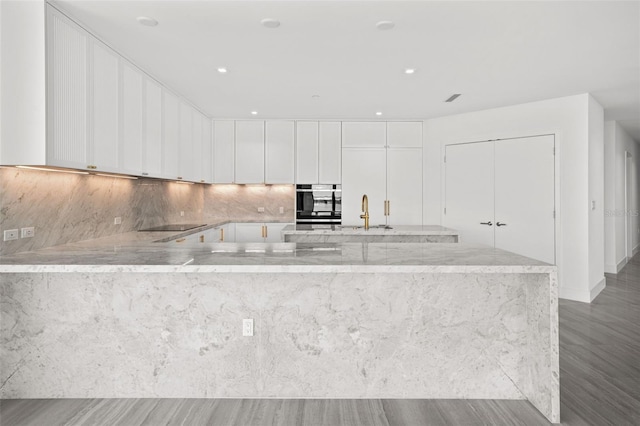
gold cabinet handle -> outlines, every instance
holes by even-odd
[[[203,243],[205,238],[204,235],[201,235],[199,238],[200,242]]]
[[[182,176],[178,176],[177,178],[178,180],[182,180],[184,178]]]
[[[223,242],[224,242],[224,230],[222,227],[220,230],[220,241]]]
[[[89,165],[88,164],[87,169],[93,169],[91,170],[96,169],[97,169],[97,166],[93,165]]]
[[[385,200],[384,203],[384,214],[385,216],[389,216],[390,214],[390,202],[389,200]]]
[[[268,236],[268,228],[265,224],[264,229],[264,238],[267,238]]]

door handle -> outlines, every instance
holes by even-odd
[[[483,225],[493,226],[491,225],[493,225],[491,221],[487,221],[489,222],[482,222],[479,224]]]
[[[496,226],[500,227],[501,226],[507,226],[507,224],[505,223],[498,222],[497,221]]]

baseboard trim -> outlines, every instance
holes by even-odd
[[[616,265],[605,264],[604,268],[604,272],[606,273],[613,274],[617,274],[618,270]]]
[[[640,242],[634,249],[633,247],[632,253],[632,257],[636,255],[640,250]]]
[[[616,274],[620,272],[626,265],[628,261],[628,259],[629,258],[625,257],[617,264],[617,271],[615,272]]]
[[[595,286],[590,290],[590,302],[594,302],[592,301],[603,291],[606,286],[606,278],[603,277],[601,281]]]

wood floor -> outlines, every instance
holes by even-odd
[[[0,426],[29,425],[45,426],[62,425],[151,425],[364,425],[368,426],[389,425],[547,425],[547,421],[527,401],[481,400],[302,400],[162,399],[97,399],[75,400],[0,400]],[[591,305],[560,300],[560,372],[562,425],[640,425],[640,254],[617,275],[607,277],[607,287]]]

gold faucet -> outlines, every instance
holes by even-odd
[[[366,194],[364,194],[362,198],[362,208],[363,214],[359,216],[361,217],[359,218],[364,219],[364,229],[367,230],[369,229],[369,213],[368,202],[368,198]]]

